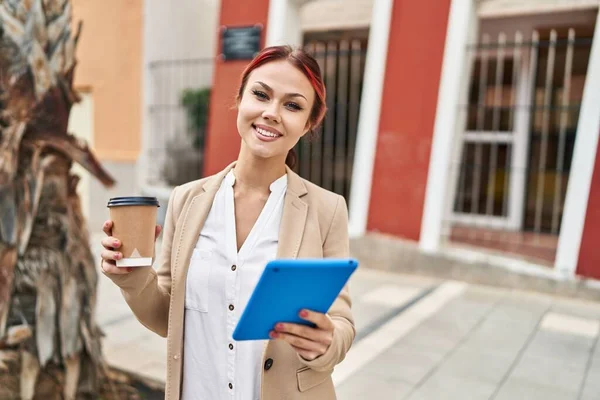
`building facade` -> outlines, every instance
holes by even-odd
[[[298,172],[327,187],[347,195],[350,211],[350,230],[355,237],[376,232],[416,242],[424,253],[460,253],[467,258],[532,269],[560,278],[600,277],[600,255],[594,250],[598,237],[600,190],[598,139],[600,132],[600,48],[598,37],[598,0],[483,0],[447,0],[432,2],[416,2],[408,0],[377,0],[359,5],[370,12],[348,13],[347,21],[326,24],[325,9],[340,14],[341,1],[258,0],[248,3],[221,1],[219,26],[241,26],[259,24],[265,27],[264,45],[276,44],[309,45],[311,40],[326,42],[322,47],[324,72],[328,80],[330,64],[336,67],[335,100],[345,88],[338,83],[348,77],[340,68],[342,58],[330,58],[331,54],[351,53],[354,48],[341,46],[351,32],[350,43],[366,30],[367,49],[362,71],[359,109],[354,139],[340,142],[337,133],[329,139],[326,126],[318,156],[335,159],[333,164],[321,164],[315,179],[312,167]],[[214,63],[214,78],[204,167],[206,175],[217,171],[237,156],[235,111],[221,106],[234,93],[245,62],[216,59]],[[336,184],[337,171],[350,170],[349,185]],[[336,111],[331,119],[337,121],[345,115]],[[331,122],[331,129],[338,130],[338,122]],[[339,151],[341,142],[350,152]],[[371,18],[366,27],[365,15]]]
[[[239,149],[233,105],[239,77],[248,60],[232,61],[220,57],[224,27],[259,26],[261,45],[288,44],[306,47],[320,62],[328,90],[328,114],[318,141],[298,145],[300,175],[347,197],[352,236],[382,234],[414,243],[422,251],[534,271],[561,279],[579,277],[600,278],[600,253],[595,250],[600,234],[600,157],[597,146],[600,127],[600,46],[598,38],[598,0],[442,0],[419,2],[408,0],[184,0],[175,7],[156,0],[105,3],[76,0],[74,4],[75,21],[83,19],[84,29],[78,52],[77,86],[85,100],[72,111],[71,130],[90,141],[105,166],[119,179],[116,187],[108,191],[84,179],[82,193],[91,226],[100,226],[107,197],[135,193],[157,195],[165,204],[174,184],[173,177],[186,180],[215,173],[237,157]],[[183,94],[189,89],[210,89],[208,125],[201,133],[201,149],[191,150],[190,115],[182,104]]]
[[[105,168],[113,175],[117,184],[109,190],[90,177],[87,172],[75,166],[82,179],[79,186],[83,209],[91,229],[96,230],[108,216],[106,205],[109,197],[148,193],[164,197],[170,190],[154,178],[165,162],[165,149],[172,133],[181,128],[181,120],[186,119],[181,114],[178,95],[181,89],[191,83],[195,86],[210,86],[217,28],[219,0],[186,0],[178,2],[176,7],[159,0],[131,1],[114,0],[104,1],[73,0],[73,24],[84,23],[77,51],[78,64],[75,73],[75,87],[82,95],[83,100],[72,109],[69,130],[90,144]]]
[[[102,2],[95,1],[73,0],[73,25],[82,22],[82,30],[77,49],[77,65],[75,71],[74,87],[82,96],[82,101],[74,106],[70,115],[69,130],[88,142],[105,167],[118,180],[114,188],[107,190],[82,169],[75,166],[77,172],[82,178],[78,189],[81,196],[83,210],[91,226],[99,226],[106,217],[106,197],[113,193],[121,193],[136,185],[135,165],[141,144],[142,105],[140,99],[141,88],[142,42],[142,3],[113,0]]]

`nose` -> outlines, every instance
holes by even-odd
[[[280,115],[278,106],[276,102],[272,102],[263,112],[262,117],[266,120],[271,121],[275,123],[280,123]]]

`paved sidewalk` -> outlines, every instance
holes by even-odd
[[[437,400],[442,399],[492,399],[597,400],[600,396],[600,350],[597,345],[600,321],[600,303],[566,299],[531,293],[374,271],[362,268],[352,278],[351,286],[357,330],[357,339],[346,359],[334,372],[339,400],[381,399]],[[110,364],[161,381],[165,380],[166,340],[147,330],[133,316],[122,298],[120,291],[105,277],[101,275],[97,317],[105,333],[104,352]]]
[[[450,282],[443,284],[430,294],[396,317],[396,336],[389,337],[384,347],[378,344],[387,339],[383,335],[365,347],[368,337],[356,343],[347,358],[351,360],[353,352],[377,352],[377,356],[353,370],[353,374],[338,385],[340,399],[399,399],[422,400],[453,399],[494,399],[498,400],[531,399],[558,400],[574,399],[590,400],[600,398],[600,351],[597,346],[600,314],[600,304],[557,299],[542,295],[483,287]],[[416,318],[419,324],[408,330],[402,330],[403,325],[411,325]],[[442,290],[446,292],[445,296],[433,297]],[[388,329],[387,335],[394,335],[394,329]],[[346,369],[344,363],[335,371]]]

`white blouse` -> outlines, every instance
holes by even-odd
[[[190,261],[186,284],[182,400],[257,400],[260,396],[260,386],[262,355],[265,341],[251,341],[235,342],[232,338],[232,333],[267,262],[276,258],[279,232],[287,183],[287,175],[283,176],[270,185],[271,194],[238,254],[237,247],[233,188],[235,177],[232,169],[226,176],[217,192]]]

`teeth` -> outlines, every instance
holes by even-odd
[[[257,127],[256,129],[258,133],[259,133],[264,136],[271,137],[278,137],[279,135],[272,133]]]

